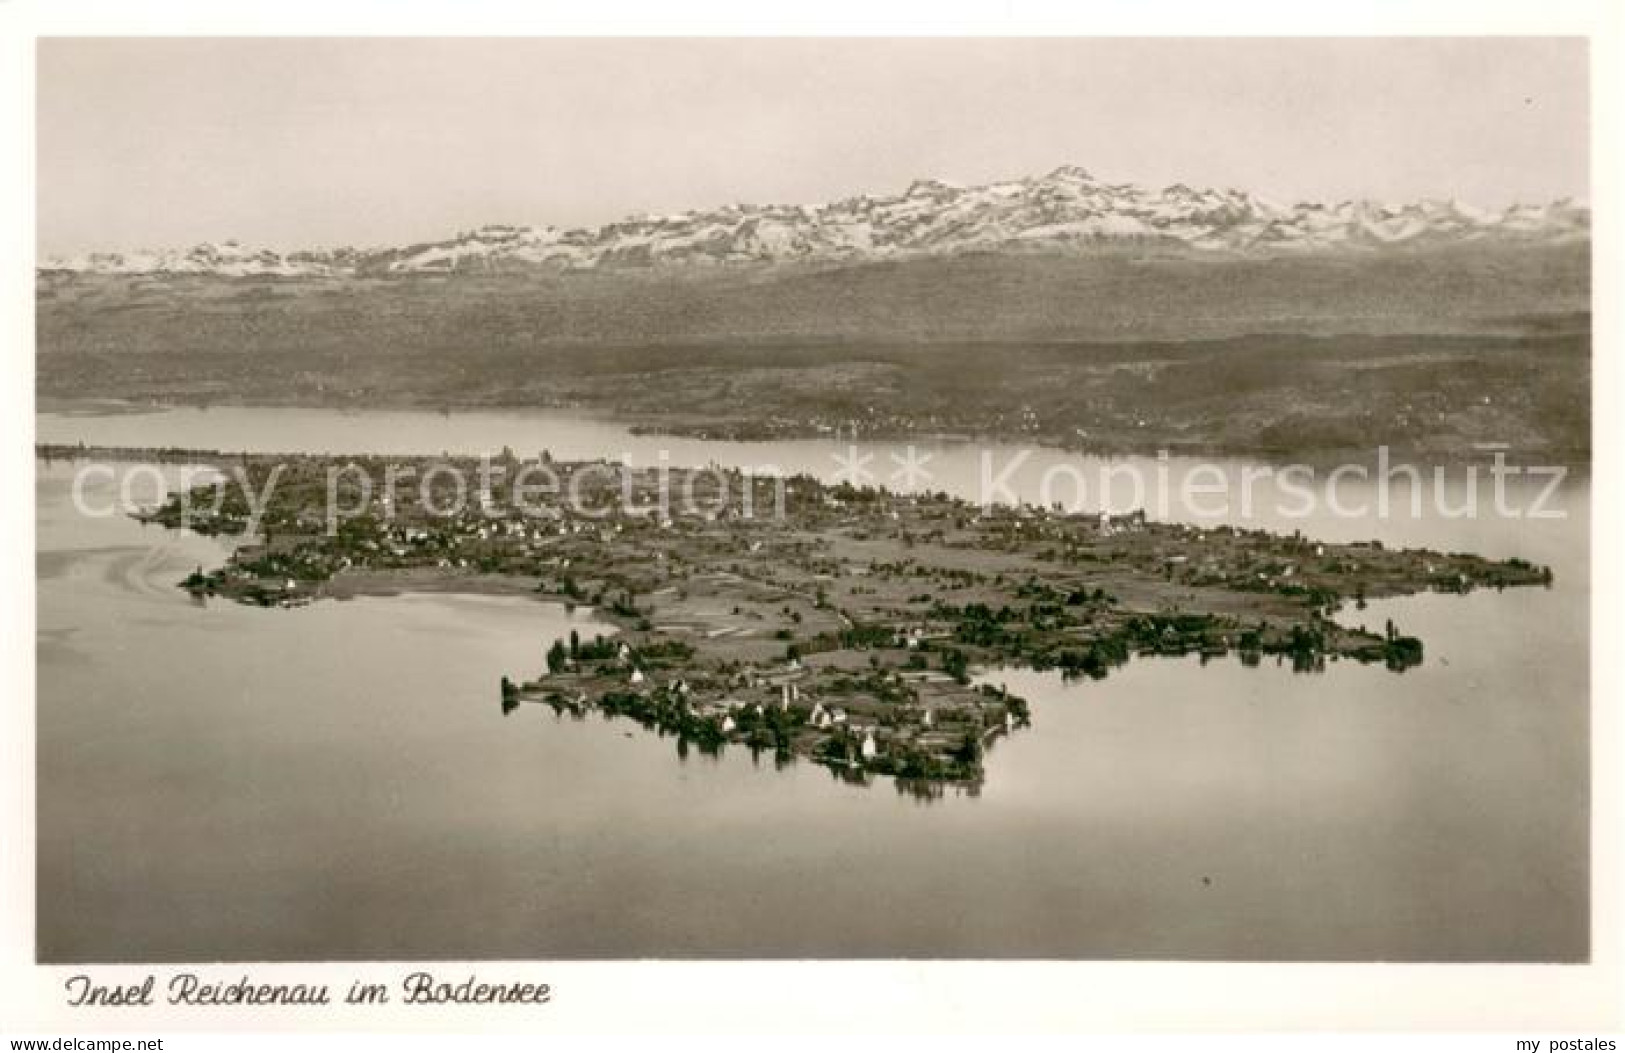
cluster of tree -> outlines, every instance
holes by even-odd
[[[894,628],[886,625],[875,623],[860,623],[855,621],[849,626],[842,629],[838,635],[840,647],[844,649],[858,649],[885,648],[899,646]]]
[[[619,652],[619,643],[598,633],[590,641],[583,641],[577,630],[572,630],[567,641],[555,640],[547,652],[547,663],[549,672],[555,675],[565,669],[569,661],[605,661],[615,658]],[[673,645],[660,645],[662,650],[673,649]],[[673,642],[676,647],[688,647],[680,642]]]
[[[630,618],[638,618],[642,613],[636,605],[633,594],[628,589],[613,599],[609,606],[610,611],[619,616]]]
[[[1036,654],[1029,658],[1035,669],[1059,668],[1066,679],[1084,676],[1094,679],[1103,679],[1112,667],[1126,663],[1131,653],[1126,642],[1120,637],[1110,636],[1091,642],[1087,648],[1065,647]]]
[[[1007,649],[1019,646],[1018,633],[1014,633],[1005,626],[1023,619],[1021,614],[1006,605],[996,611],[982,603],[972,603],[959,610],[955,627],[955,637],[959,642],[975,646]]]

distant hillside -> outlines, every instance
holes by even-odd
[[[1472,244],[1356,255],[1207,259],[1139,253],[971,253],[873,263],[580,270],[533,267],[507,271],[297,277],[43,272],[37,277],[38,393],[49,398],[118,397],[171,401],[456,407],[574,405],[600,408],[656,428],[741,437],[817,434],[854,424],[866,433],[979,432],[1107,448],[1181,447],[1292,454],[1391,444],[1455,455],[1477,441],[1510,441],[1526,452],[1582,456],[1590,446],[1589,244]]]
[[[1198,338],[1256,332],[1457,332],[1494,328],[1497,318],[1589,310],[1589,245],[1512,248],[1487,247],[1389,253],[1378,257],[1202,261],[1122,255],[1088,257],[982,254],[889,263],[595,272],[528,271],[447,276],[240,278],[178,274],[131,275],[41,274],[37,282],[40,353],[120,350],[126,354],[240,352],[295,357],[325,351],[390,356],[413,350],[458,354],[476,343],[517,347],[620,343],[652,344],[781,340],[1005,340]]]

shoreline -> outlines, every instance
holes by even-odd
[[[200,406],[182,401],[147,402],[113,399],[67,399],[40,397],[35,412],[74,418],[154,416],[177,411],[207,412],[208,408],[329,412],[347,416],[422,412],[447,417],[492,414],[526,414],[619,427],[634,439],[660,438],[719,443],[746,448],[785,442],[812,442],[874,444],[920,444],[950,448],[984,445],[1031,449],[1106,461],[1168,457],[1249,463],[1279,469],[1297,465],[1319,468],[1343,464],[1371,465],[1383,444],[1315,447],[1291,450],[1259,446],[1240,446],[1190,441],[1107,442],[1096,446],[1074,445],[1042,436],[976,431],[866,431],[853,440],[815,429],[769,434],[708,434],[716,425],[685,425],[680,414],[661,419],[579,404],[550,406],[477,404],[445,406],[411,403],[358,405],[296,401],[223,400]],[[1450,468],[1484,463],[1495,450],[1486,446],[1464,449],[1386,445],[1391,461]],[[1523,463],[1538,463],[1589,472],[1593,464],[1593,450],[1561,448],[1524,451],[1509,443],[1499,452],[1518,456]],[[360,449],[279,455],[428,458],[429,452],[385,456]],[[66,443],[36,443],[36,449],[49,448],[67,459],[75,447]],[[129,447],[99,446],[87,449],[121,452]],[[276,454],[280,451],[246,450],[252,455]],[[219,456],[237,456],[237,452],[210,451]],[[453,456],[469,456],[467,452],[450,451]]]

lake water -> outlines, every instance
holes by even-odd
[[[1403,674],[1341,662],[1314,676],[1227,660],[1136,660],[1104,681],[1076,684],[1016,669],[986,674],[1034,701],[1034,727],[993,750],[983,792],[920,802],[884,782],[856,788],[805,762],[779,770],[738,748],[709,759],[627,723],[561,718],[542,706],[500,712],[497,677],[538,671],[549,642],[590,619],[525,599],[419,595],[267,610],[192,601],[174,584],[197,564],[218,564],[226,549],[209,540],[73,511],[71,465],[38,471],[38,941],[42,961],[625,957],[955,957],[1577,961],[1588,949],[1588,479],[1572,474],[1559,495],[1563,519],[1263,515],[1250,524],[1528,558],[1555,567],[1554,588],[1392,600],[1344,617],[1377,625],[1389,616],[1427,642],[1426,664]],[[564,458],[629,454],[638,463],[764,465],[831,475],[844,442],[724,444],[632,436],[616,424],[549,413],[363,413],[222,408],[142,414],[40,414],[42,442],[350,452],[540,451]],[[929,487],[978,497],[981,449],[932,443]],[[1031,451],[1009,485],[1030,500],[1047,465],[1098,463],[1053,451]],[[891,447],[865,444],[884,483]],[[1005,445],[990,450],[998,470],[1024,451]],[[91,497],[109,498],[119,480],[96,479]]]

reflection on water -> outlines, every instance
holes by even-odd
[[[1569,960],[1586,957],[1588,854],[1587,558],[1584,480],[1565,491],[1571,519],[1554,522],[1296,523],[1304,530],[1519,555],[1556,566],[1555,588],[1387,601],[1343,617],[1380,625],[1388,616],[1427,641],[1427,662],[1401,674],[1344,662],[1312,675],[1231,660],[1136,660],[1099,682],[1007,669],[986,674],[1033,701],[1034,728],[994,749],[981,795],[849,783],[822,767],[731,749],[715,757],[620,723],[501,703],[499,676],[535,676],[551,643],[587,617],[527,599],[433,595],[323,603],[288,612],[192,602],[173,583],[226,551],[214,541],[72,512],[66,465],[39,473],[39,948],[46,961],[384,958],[905,956],[1310,959]],[[403,414],[366,425],[334,413],[212,410],[203,415],[41,418],[42,439],[275,448],[355,434],[359,449],[449,447],[456,427],[475,450],[535,422]],[[546,444],[560,457],[631,439],[610,425],[553,422]],[[802,445],[689,444],[707,461],[788,460]]]

